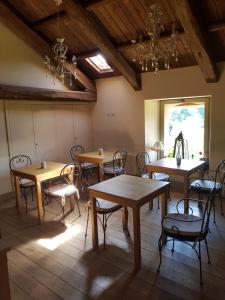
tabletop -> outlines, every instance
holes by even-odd
[[[147,168],[151,169],[151,166],[154,167],[164,168],[166,173],[166,169],[171,170],[173,169],[179,172],[187,172],[192,171],[196,169],[196,170],[200,167],[202,167],[205,163],[205,161],[195,160],[182,159],[181,162],[182,163],[178,166],[176,162],[176,158],[170,158],[166,157],[146,165],[149,167]]]
[[[135,176],[127,175],[120,175],[108,180],[99,183],[92,186],[88,188],[92,193],[99,192],[104,193],[108,195],[116,196],[122,199],[128,199],[136,202],[146,197],[151,194],[153,194],[161,189],[163,190],[169,184],[168,182],[158,181],[153,180]]]
[[[41,164],[39,163],[34,164],[12,170],[12,173],[15,175],[23,177],[24,176],[29,176],[34,177],[40,180],[44,180],[46,176],[47,177],[49,178],[49,175],[51,178],[51,175],[55,175],[55,173],[58,173],[58,177],[59,176],[62,169],[65,165],[65,164],[55,162],[47,161],[46,164],[46,168],[41,168]]]
[[[106,151],[103,152],[103,155],[101,155],[97,152],[99,151],[92,151],[94,152],[89,152],[81,154],[78,154],[77,157],[80,161],[83,160],[85,161],[87,159],[92,159],[92,160],[97,162],[101,160],[103,163],[108,162],[113,160],[113,156],[114,152]]]

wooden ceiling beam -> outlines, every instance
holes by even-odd
[[[210,32],[214,32],[218,31],[225,30],[225,20],[218,22],[214,24],[209,25],[208,30]]]
[[[179,19],[186,34],[187,39],[191,47],[196,60],[201,70],[204,75],[207,82],[217,82],[219,78],[219,72],[217,67],[211,55],[204,32],[201,29],[193,12],[188,0],[173,0],[173,3],[176,14]]]
[[[97,101],[97,97],[95,93],[88,92],[74,91],[65,91],[46,89],[29,87],[15,86],[4,85],[0,85],[0,99],[15,100],[27,100],[50,101],[66,101],[91,102],[95,102]]]
[[[56,22],[57,17],[59,17],[61,19],[62,17],[66,17],[67,15],[66,11],[64,10],[60,11],[58,12],[60,13],[55,13],[41,19],[35,21],[30,24],[33,27],[37,27],[43,24],[51,22]]]
[[[78,1],[68,0],[64,2],[64,7],[70,16],[71,18],[71,24],[75,19],[74,23],[75,27],[78,32],[84,32],[88,39],[93,42],[96,46],[103,54],[110,63],[123,75],[136,91],[141,89],[141,81],[139,75],[135,72],[131,66],[124,58],[116,48],[111,41],[105,32],[95,20],[89,12],[78,3]]]
[[[90,2],[89,1],[86,5],[85,3],[85,8],[90,11],[94,11],[97,8],[103,6],[101,5],[105,5],[117,2],[119,1],[117,0],[94,0]],[[122,0],[119,0],[120,1]]]
[[[0,1],[0,21],[4,24],[10,29],[27,44],[42,56],[46,54],[51,58],[53,53],[51,47],[33,30],[29,28],[28,24],[27,24],[22,20],[13,12],[11,10],[7,5]],[[77,68],[77,79],[80,84],[86,89],[92,92],[96,92],[96,87],[94,82],[85,75],[82,71]]]

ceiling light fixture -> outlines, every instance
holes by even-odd
[[[162,64],[165,69],[169,69],[171,64],[171,60],[178,61],[177,46],[177,31],[174,25],[172,27],[172,31],[171,35],[168,40],[164,42],[160,41],[160,36],[163,31],[165,31],[165,28],[161,21],[162,17],[162,13],[159,7],[154,4],[146,8],[144,21],[146,26],[147,39],[145,41],[141,35],[139,41],[135,40],[131,40],[132,44],[136,44],[136,50],[137,54],[133,61],[138,61],[141,66],[141,71],[148,71],[152,68],[156,74],[159,70]]]
[[[52,61],[50,58],[46,53],[44,62],[46,66],[48,71],[52,74],[53,78],[53,82],[55,82],[54,80],[55,76],[58,78],[64,83],[64,80],[68,75],[70,83],[70,86],[72,86],[72,77],[74,76],[75,79],[77,79],[76,66],[77,68],[77,60],[75,55],[73,55],[71,61],[72,71],[68,71],[65,66],[65,63],[67,60],[68,47],[64,44],[64,38],[60,36],[59,18],[60,6],[61,4],[62,6],[62,0],[52,0],[54,1],[56,5],[58,10],[57,13],[57,26],[58,36],[55,43],[52,47],[54,56]]]

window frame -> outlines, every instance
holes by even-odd
[[[176,99],[160,100],[160,129],[159,127],[160,134],[160,138],[163,142],[164,144],[164,132],[165,118],[165,114],[166,110],[165,109],[165,105],[169,104],[173,104],[192,103],[192,102],[199,103],[203,103],[205,107],[204,131],[204,154],[203,152],[204,157],[210,158],[210,136],[211,120],[210,116],[211,106],[211,96],[206,96],[202,97],[193,97],[182,99],[184,98]]]

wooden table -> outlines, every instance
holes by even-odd
[[[77,159],[79,163],[83,163],[85,162],[98,164],[99,168],[99,173],[100,181],[104,181],[104,177],[103,164],[109,162],[113,161],[113,158],[114,152],[105,151],[104,150],[103,155],[99,155],[97,150],[92,152],[89,152],[77,155]]]
[[[22,213],[21,212],[20,197],[20,187],[19,178],[22,178],[29,179],[35,182],[36,194],[37,205],[39,222],[42,223],[43,221],[43,207],[42,203],[41,182],[43,181],[54,178],[59,176],[62,169],[65,165],[65,164],[48,161],[47,160],[47,164],[46,168],[41,168],[40,163],[27,166],[12,170],[12,174],[14,177],[14,181],[16,196],[16,202],[18,214]],[[64,173],[65,175],[66,173],[66,169]],[[68,172],[70,171],[68,167]]]
[[[196,160],[192,160],[182,159],[181,162],[180,166],[177,166],[176,159],[174,158],[163,158],[161,159],[156,161],[149,164],[147,164],[148,172],[151,178],[153,172],[166,173],[172,175],[176,175],[183,176],[184,180],[184,197],[188,199],[189,193],[189,176],[197,171],[199,171],[199,177],[202,178],[203,176],[203,169],[205,162],[205,161]],[[184,204],[184,210],[186,214],[188,211],[188,200],[186,200]]]
[[[135,270],[139,269],[141,265],[141,245],[140,222],[140,207],[152,200],[157,196],[161,195],[161,205],[162,217],[166,215],[167,211],[167,202],[169,187],[169,182],[157,181],[140,177],[127,175],[121,175],[99,183],[88,188],[91,204],[92,230],[92,240],[94,248],[98,248],[98,228],[97,219],[96,202],[96,198],[99,198],[111,201],[122,205],[128,207],[132,208],[133,212],[133,235],[134,239],[133,243],[134,253],[134,260]]]

